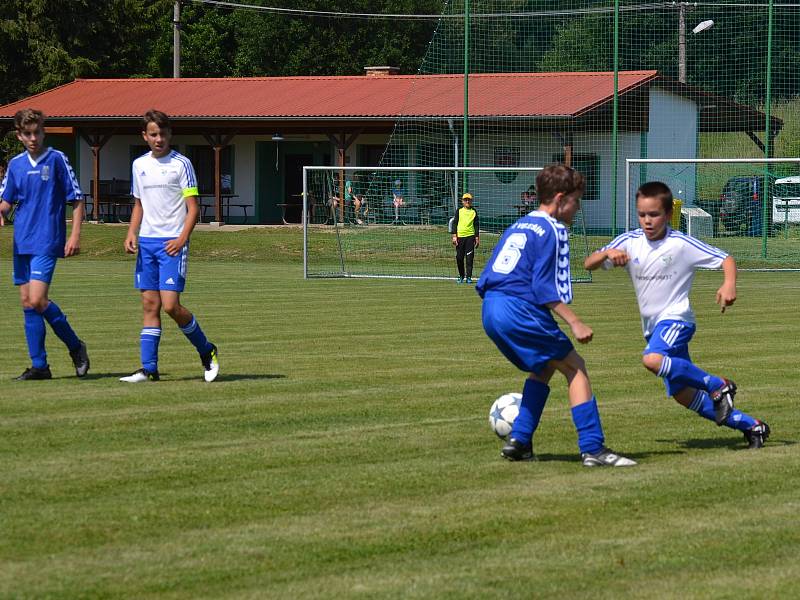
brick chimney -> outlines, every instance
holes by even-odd
[[[366,77],[384,77],[394,75],[398,75],[400,71],[399,67],[387,66],[369,66],[364,68]]]

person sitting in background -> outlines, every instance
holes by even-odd
[[[395,216],[393,224],[396,225],[404,224],[399,217],[399,208],[405,205],[403,186],[401,179],[395,179],[392,191],[393,198],[392,202],[394,209],[394,216]]]

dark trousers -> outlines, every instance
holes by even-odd
[[[456,259],[459,275],[462,278],[467,277],[471,278],[473,270],[475,242],[475,236],[470,236],[466,237],[461,237],[457,238],[456,255]],[[465,269],[466,262],[466,271]]]

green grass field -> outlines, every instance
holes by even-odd
[[[481,331],[479,299],[472,289],[442,280],[302,280],[299,229],[195,233],[186,302],[220,350],[221,374],[217,383],[205,384],[196,354],[174,325],[166,322],[161,347],[162,382],[130,386],[116,380],[138,367],[139,299],[132,287],[133,259],[119,253],[124,228],[86,225],[83,256],[60,262],[51,294],[89,345],[93,368],[85,380],[75,379],[66,350],[48,333],[52,382],[11,382],[29,364],[16,292],[10,283],[9,230],[0,231],[3,360],[0,364],[0,597],[6,598],[681,598],[791,598],[800,595],[798,488],[800,484],[797,312],[800,280],[797,273],[742,273],[737,305],[722,316],[713,301],[720,273],[700,273],[692,296],[699,323],[692,355],[701,366],[737,380],[739,407],[770,422],[774,435],[764,450],[746,451],[742,435],[713,425],[665,398],[661,383],[639,365],[642,342],[633,294],[623,272],[596,273],[594,283],[577,285],[575,309],[594,329],[595,341],[580,348],[592,374],[609,445],[641,462],[635,469],[586,469],[580,465],[563,382],[556,380],[536,439],[537,463],[512,464],[499,459],[500,443],[489,430],[486,414],[495,396],[522,388],[523,375],[506,363]]]

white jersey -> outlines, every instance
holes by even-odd
[[[652,333],[657,323],[664,320],[678,320],[695,324],[695,317],[690,305],[689,297],[696,268],[716,269],[720,267],[727,253],[686,234],[668,228],[664,239],[649,241],[641,228],[619,236],[601,250],[616,249],[623,250],[630,256],[626,268],[632,280],[640,310],[643,332],[646,338]]]
[[[197,182],[193,167],[188,158],[173,150],[163,157],[155,159],[150,152],[134,160],[132,167],[132,196],[140,199],[143,210],[143,217],[139,233],[140,237],[165,238],[176,238],[182,233],[187,212],[185,198],[198,195]]]

